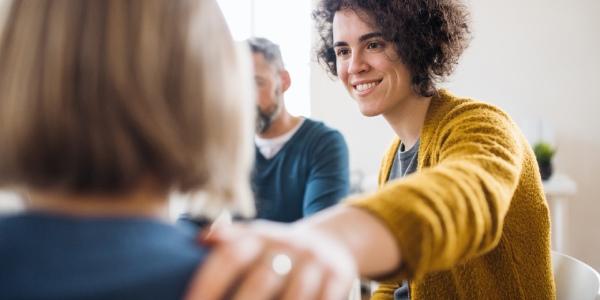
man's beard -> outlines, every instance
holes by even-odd
[[[274,111],[270,113],[266,113],[262,111],[259,107],[257,107],[256,122],[255,132],[259,134],[261,134],[267,131],[270,127],[272,123],[273,119],[274,116],[277,111],[278,110],[274,110]]]
[[[281,107],[283,99],[281,97],[281,93],[279,89],[275,89],[275,98],[279,100],[271,110],[266,112],[261,110],[259,106],[256,107],[257,111],[256,118],[256,124],[255,131],[257,134],[261,134],[267,131],[271,126],[274,120],[276,119],[280,112],[282,107]]]
[[[265,133],[270,128],[279,112],[279,102],[275,107],[275,108],[268,112],[265,112],[261,110],[257,105],[256,109],[256,133],[260,134],[261,133]]]

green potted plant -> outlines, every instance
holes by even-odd
[[[533,148],[539,168],[542,180],[546,180],[551,177],[553,172],[552,159],[555,153],[556,153],[556,149],[549,144],[542,141],[535,144]]]

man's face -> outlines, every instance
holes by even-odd
[[[386,115],[391,114],[396,110],[401,109],[407,98],[414,96],[411,86],[411,75],[396,53],[395,45],[383,39],[381,32],[374,28],[366,22],[367,16],[350,9],[344,9],[335,13],[333,23],[334,50],[336,54],[337,73],[348,92],[357,102],[361,113],[366,116]]]
[[[257,95],[257,114],[256,133],[262,133],[268,130],[270,126],[278,117],[282,109],[283,93],[281,71],[267,61],[262,54],[258,53],[253,53],[254,73]]]

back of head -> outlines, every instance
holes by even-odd
[[[231,37],[216,3],[212,0],[22,0],[9,3],[0,25],[0,187],[47,190],[81,194],[123,194],[148,178],[165,191],[188,192],[202,190],[229,204],[240,201],[245,210],[250,210],[248,180],[252,133],[251,84],[248,70],[242,68]]]

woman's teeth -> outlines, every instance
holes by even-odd
[[[365,83],[356,85],[355,89],[359,92],[361,92],[371,88],[377,85],[380,82],[371,82],[369,83]]]

